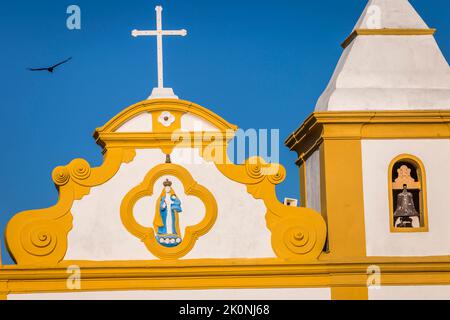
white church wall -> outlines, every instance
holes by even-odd
[[[120,216],[120,206],[123,199],[128,192],[141,183],[149,170],[165,161],[165,156],[159,148],[150,150],[138,150],[135,159],[130,163],[122,165],[119,171],[111,180],[100,186],[91,189],[90,194],[75,202],[71,211],[73,218],[73,227],[68,236],[68,249],[65,260],[148,260],[157,259],[148,251],[143,243],[128,232],[123,225]],[[206,187],[215,197],[218,207],[218,217],[210,232],[199,238],[191,252],[184,259],[211,258],[256,258],[275,257],[271,244],[271,234],[267,228],[265,219],[266,209],[261,199],[257,200],[247,193],[246,187],[223,176],[213,164],[206,162],[198,156],[198,150],[190,149],[176,149],[172,155],[172,162],[184,166],[198,183]],[[173,187],[182,202],[183,211],[180,215],[180,226],[183,232],[184,226],[196,224],[204,216],[204,204],[195,197],[185,197],[180,181],[175,178],[170,177],[173,181]],[[163,177],[156,182],[153,196],[141,199],[136,205],[134,212],[136,219],[145,226],[152,226],[156,206],[155,200],[161,194]]]
[[[126,132],[151,132],[152,130],[152,114],[148,112],[143,112],[128,121],[121,126],[115,131],[118,132],[123,133]]]
[[[311,208],[320,213],[321,209],[320,172],[320,150],[315,150],[306,161],[306,187],[307,207]]]
[[[208,131],[212,132],[219,131],[217,128],[207,121],[197,116],[190,113],[187,113],[181,116],[181,130],[186,131],[195,132]]]
[[[200,290],[165,290],[143,291],[115,291],[93,292],[77,292],[55,293],[19,294],[11,294],[7,296],[8,300],[104,300],[181,300],[331,300],[331,292],[330,288],[286,288],[284,289],[234,289]]]
[[[369,300],[448,300],[450,296],[450,286],[440,285],[434,286],[382,286],[376,289],[369,289],[368,292]]]
[[[433,256],[450,254],[450,213],[448,201],[450,197],[450,140],[444,139],[437,139],[433,140],[362,140],[362,147],[364,204],[366,240],[367,256]],[[428,216],[429,232],[390,233],[388,174],[390,162],[400,154],[410,154],[416,156],[422,161],[426,171]]]

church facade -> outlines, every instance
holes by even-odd
[[[205,107],[180,99],[163,86],[161,61],[160,84],[149,99],[128,107],[94,132],[95,142],[103,148],[104,162],[100,167],[92,167],[82,158],[54,169],[52,178],[59,192],[59,202],[49,208],[18,213],[6,226],[5,240],[16,265],[0,265],[0,299],[248,299],[450,299],[450,212],[444,199],[450,199],[450,69],[433,36],[436,30],[429,28],[407,0],[370,0],[355,28],[343,44],[344,51],[328,86],[318,101],[314,112],[286,140],[285,145],[298,155],[302,207],[288,206],[277,199],[275,189],[285,178],[286,172],[281,165],[266,162],[262,157],[251,157],[242,164],[233,164],[226,152],[238,128]],[[133,31],[135,35],[159,35],[151,32]],[[182,30],[168,35],[184,35]]]

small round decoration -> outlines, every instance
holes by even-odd
[[[269,170],[274,171],[276,171],[274,173],[269,175],[268,178],[271,183],[276,185],[279,184],[284,181],[284,180],[286,176],[286,172],[284,167],[278,164],[276,165],[272,164]]]
[[[256,157],[252,157],[247,160],[245,164],[246,173],[253,179],[257,180],[261,180],[267,177],[268,181],[272,184],[279,184],[284,180],[286,176],[286,172],[283,166],[278,164],[269,164],[265,162],[262,158]]]
[[[167,236],[161,236],[157,235],[156,238],[157,242],[158,242],[162,245],[169,248],[178,246],[182,241],[182,239],[178,236],[169,235]]]
[[[52,173],[52,178],[54,182],[57,186],[62,186],[68,183],[68,182],[70,178],[70,174],[66,167],[61,166],[56,168],[55,168]]]
[[[263,176],[262,171],[262,167],[260,162],[255,160],[255,158],[251,158],[253,159],[249,159],[245,166],[247,173],[251,178],[258,179],[262,177]]]
[[[77,159],[71,162],[71,173],[74,178],[79,180],[83,180],[87,179],[90,175],[91,171],[91,168],[88,162],[82,159]]]
[[[277,255],[277,256],[288,259],[307,261],[318,257],[323,248],[325,241],[325,237],[326,227],[319,214],[308,210],[304,215],[292,216],[281,219],[278,221],[272,232],[272,245]]]
[[[287,247],[293,252],[297,254],[305,254],[312,250],[315,244],[315,235],[314,231],[312,232],[306,228],[301,226],[295,226],[288,229],[285,233],[284,238],[284,242]]]
[[[158,119],[158,123],[159,121],[163,126],[168,127],[170,127],[171,126],[174,121],[175,123],[175,118],[170,112],[166,111],[162,112]]]
[[[57,233],[58,231],[50,226],[45,224],[45,220],[40,224],[35,225],[29,224],[24,228],[24,231],[21,236],[22,244],[23,248],[29,253],[36,256],[45,256],[51,254],[57,246],[57,240],[58,238]]]

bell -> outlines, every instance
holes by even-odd
[[[394,213],[394,219],[396,222],[399,217],[400,221],[398,227],[412,227],[412,221],[411,217],[420,217],[420,215],[415,208],[413,197],[412,193],[408,192],[406,184],[404,185],[403,190],[397,197],[397,207]]]

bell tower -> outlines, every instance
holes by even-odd
[[[334,260],[373,257],[416,257],[449,255],[450,235],[447,227],[450,223],[450,214],[445,199],[450,199],[450,69],[434,37],[436,30],[429,27],[407,0],[370,0],[350,36],[341,44],[344,50],[330,81],[317,103],[315,110],[285,142],[290,149],[297,152],[300,172],[302,202],[322,214],[326,221],[328,230],[326,258]]]

